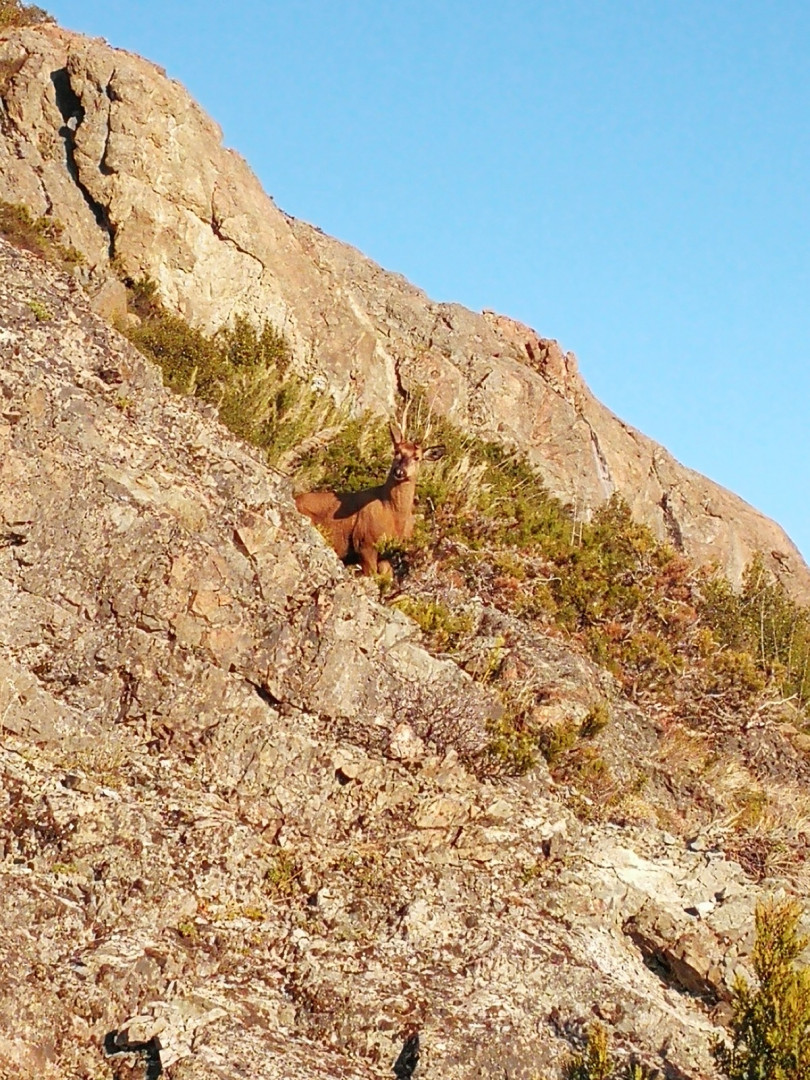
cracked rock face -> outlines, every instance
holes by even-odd
[[[164,301],[198,326],[211,330],[239,312],[259,321],[268,318],[289,336],[300,370],[321,376],[335,396],[389,414],[399,390],[429,387],[436,408],[470,431],[525,450],[551,490],[587,515],[614,491],[624,495],[638,518],[698,561],[716,561],[736,583],[754,551],[762,551],[773,570],[799,599],[810,600],[810,571],[783,531],[736,496],[675,461],[664,449],[623,423],[595,399],[577,372],[575,358],[527,327],[488,311],[478,315],[457,305],[437,304],[398,275],[386,272],[352,248],[282,213],[265,194],[245,162],[221,146],[221,132],[179,85],[143,59],[49,25],[0,36],[0,57],[21,65],[3,88],[0,103],[0,199],[26,203],[36,214],[52,213],[66,225],[68,240],[86,254],[88,281],[102,291],[114,256],[117,270],[136,278],[148,273],[157,283]]]

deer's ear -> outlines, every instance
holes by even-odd
[[[391,422],[389,428],[393,444],[396,446],[404,441],[404,437],[397,423]]]
[[[423,452],[423,460],[433,461],[438,460],[444,456],[446,452],[446,449],[444,445],[438,445],[426,448]]]

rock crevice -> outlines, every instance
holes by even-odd
[[[95,199],[81,177],[77,157],[76,133],[85,118],[86,112],[72,86],[69,69],[65,66],[51,73],[55,102],[64,122],[58,133],[64,141],[66,167],[68,173],[94,217],[99,229],[106,233],[108,238],[108,257],[111,262],[114,257],[114,230],[110,222],[107,208]],[[53,201],[48,197],[48,212],[53,212]],[[98,167],[104,172],[104,154]],[[106,128],[109,136],[109,115]],[[40,175],[44,190],[46,190],[45,184]]]

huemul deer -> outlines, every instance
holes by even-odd
[[[412,534],[414,522],[413,509],[417,476],[422,462],[438,460],[445,454],[445,447],[440,445],[424,448],[412,441],[407,441],[401,430],[395,423],[390,423],[390,430],[394,451],[391,468],[384,484],[360,491],[344,493],[318,491],[299,494],[295,499],[298,510],[324,531],[339,557],[345,562],[359,560],[364,576],[380,572],[392,573],[386,560],[379,560],[377,548],[382,539],[408,539]]]

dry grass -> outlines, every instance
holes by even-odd
[[[713,738],[707,733],[690,729],[680,724],[675,724],[665,732],[659,744],[656,763],[664,774],[671,776],[676,784],[679,777],[705,776],[713,758]]]

